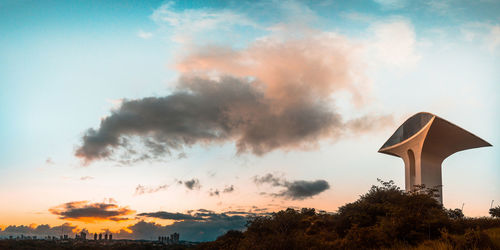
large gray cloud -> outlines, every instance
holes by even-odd
[[[258,156],[277,149],[288,150],[315,147],[319,140],[326,138],[337,139],[344,133],[366,132],[391,120],[390,116],[355,115],[355,120],[345,120],[335,107],[334,94],[340,91],[348,92],[355,107],[366,105],[364,93],[368,87],[354,55],[354,45],[346,39],[335,34],[321,33],[298,39],[282,40],[270,37],[257,41],[247,48],[239,50],[222,47],[204,47],[193,50],[177,62],[177,68],[181,74],[177,88],[172,94],[162,97],[150,97],[134,100],[124,100],[120,107],[102,120],[97,129],[91,128],[84,133],[82,145],[76,150],[76,155],[87,163],[105,158],[126,162],[153,159],[170,155],[176,150],[182,154],[184,148],[196,144],[235,142],[238,153],[250,152]]]
[[[277,197],[283,197],[295,200],[301,200],[312,197],[330,188],[330,186],[328,182],[324,180],[307,181],[303,180],[289,181],[281,177],[274,176],[273,174],[268,174],[262,177],[256,176],[253,177],[253,181],[258,185],[265,184],[269,184],[276,187],[282,187],[286,188],[277,193],[273,193],[270,195]]]
[[[196,78],[183,80],[182,88],[170,96],[157,98],[153,97],[136,100],[124,101],[121,107],[106,118],[102,120],[99,130],[89,129],[83,137],[83,145],[76,151],[76,155],[88,161],[104,158],[111,156],[114,149],[129,146],[128,140],[122,138],[134,135],[142,136],[145,146],[148,150],[148,154],[139,157],[148,158],[171,154],[172,149],[181,150],[184,146],[199,143],[224,142],[230,140],[237,140],[238,153],[250,151],[259,155],[277,148],[301,144],[305,141],[315,141],[324,133],[341,123],[340,117],[324,105],[321,101],[299,104],[284,108],[273,107],[271,102],[267,100],[257,86],[245,80],[229,77],[225,77],[218,81]],[[133,154],[132,149],[127,152]]]

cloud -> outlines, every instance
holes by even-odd
[[[497,24],[495,25],[488,22],[470,22],[463,25],[460,29],[462,34],[465,41],[470,42],[478,42],[482,43],[483,47],[491,52],[495,52],[500,46],[500,25]]]
[[[301,180],[303,181],[298,181],[286,182],[285,186],[287,188],[279,193],[273,195],[275,196],[282,197],[286,197],[295,200],[302,200],[316,195],[330,188],[328,182],[324,180],[309,181],[305,181]]]
[[[86,163],[101,159],[111,159],[118,154],[121,160],[131,157],[136,160],[155,159],[171,155],[173,150],[180,151],[195,144],[206,144],[235,142],[238,154],[249,153],[260,155],[279,149],[287,151],[315,148],[322,139],[338,140],[342,134],[353,132],[335,106],[334,93],[346,91],[357,106],[366,105],[365,94],[368,84],[363,79],[354,51],[355,45],[342,36],[332,33],[318,32],[304,37],[285,40],[270,36],[256,41],[247,48],[238,50],[225,47],[206,46],[195,49],[178,61],[177,68],[181,74],[176,90],[170,95],[162,97],[149,97],[133,100],[124,100],[119,108],[111,111],[111,115],[102,119],[98,129],[89,129],[83,136],[83,143],[75,152]],[[377,124],[365,124],[366,129]],[[141,142],[139,147],[133,140]]]
[[[230,193],[234,191],[235,189],[234,190],[234,185],[229,185],[231,186],[227,186],[221,191],[218,189],[212,190],[214,189],[210,189],[209,194],[211,196],[218,196],[222,193]]]
[[[220,34],[224,34],[224,38],[228,36],[228,31],[236,27],[257,27],[256,23],[249,19],[246,15],[226,9],[214,9],[210,8],[190,9],[186,9],[179,11],[174,9],[175,2],[168,2],[155,10],[150,18],[161,27],[167,30],[174,42],[183,43],[192,43],[198,40],[197,38],[204,37],[200,40],[219,40]]]
[[[160,219],[179,220],[204,220],[203,218],[189,214],[176,213],[172,213],[163,211],[158,211],[160,212],[146,213],[141,213],[137,216],[148,217],[156,218]]]
[[[254,176],[253,179],[254,183],[259,184],[257,185],[268,183],[272,185],[273,186],[284,186],[286,181],[281,177],[276,177],[272,174],[268,173],[267,175],[261,177],[257,176]]]
[[[394,117],[391,115],[380,115],[376,116],[375,115],[371,116],[364,116],[357,118],[352,119],[347,122],[347,126],[349,127],[351,131],[353,131],[357,133],[365,133],[373,130],[382,129],[388,127],[389,127],[394,124]]]
[[[366,41],[367,47],[367,56],[371,58],[366,60],[373,64],[381,63],[391,67],[395,66],[400,67],[410,67],[415,65],[420,60],[421,56],[417,51],[416,48],[417,43],[415,30],[409,21],[402,19],[396,19],[392,20],[384,21],[374,23],[370,28],[370,29],[374,36]]]
[[[91,176],[83,176],[79,178],[81,179],[80,180],[84,181],[87,180],[91,180],[95,178]]]
[[[69,202],[49,209],[50,212],[55,215],[58,215],[60,219],[80,221],[88,222],[103,221],[118,221],[129,220],[129,218],[123,217],[135,213],[135,211],[131,210],[127,207],[119,207],[118,205],[110,203],[90,203],[87,201],[75,201],[73,202]]]
[[[140,30],[137,34],[137,36],[143,39],[149,39],[153,37],[153,33],[149,32],[147,32]]]
[[[60,236],[62,231],[66,234],[73,233],[77,231],[77,226],[72,225],[68,223],[64,223],[63,225],[57,226],[52,227],[47,224],[37,225],[39,226],[33,225],[28,226],[24,225],[18,225],[20,226],[12,225],[8,226],[2,230],[0,227],[0,236],[15,236],[23,234],[24,235],[39,236],[43,237],[48,236]]]
[[[135,195],[140,195],[148,193],[153,193],[158,192],[164,190],[166,190],[169,186],[165,184],[166,185],[161,185],[154,187],[147,187],[142,185],[138,185],[135,190]]]
[[[271,174],[268,174],[262,177],[256,176],[252,177],[254,182],[258,185],[267,184],[277,187],[284,187],[285,189],[277,193],[273,193],[270,195],[277,197],[283,197],[294,200],[301,200],[313,197],[330,188],[330,186],[328,182],[324,180],[306,181],[305,180],[289,181],[281,177],[277,177]]]
[[[49,165],[53,165],[56,163],[51,159],[53,158],[49,157],[45,160],[45,164]]]
[[[184,181],[184,185],[189,189],[192,190],[197,189],[198,191],[201,187],[200,183],[198,179],[190,179],[192,180]]]
[[[124,230],[119,234],[116,235],[119,237],[127,237],[139,239],[148,239],[152,236],[171,234],[177,231],[180,235],[181,239],[192,241],[210,241],[230,230],[243,230],[248,220],[258,213],[233,211],[218,213],[209,210],[199,209],[186,213],[172,213],[164,211],[149,213],[142,213],[138,216],[153,218],[176,220],[172,225],[162,226],[158,224],[141,221],[126,228],[132,233],[128,233]],[[268,213],[259,213],[263,215]]]
[[[406,0],[375,0],[373,1],[380,5],[381,5],[383,9],[392,10],[404,8],[408,3],[408,1]]]
[[[495,26],[491,26],[491,29],[488,35],[488,40],[487,38],[488,44],[488,46],[491,51],[493,51],[497,48],[500,47],[500,25],[493,25]]]
[[[451,10],[451,4],[453,4],[451,1],[447,0],[428,0],[428,1],[424,3],[427,4],[430,10],[439,14],[442,15],[450,14]]]
[[[234,191],[235,190],[233,185],[229,186],[226,186],[223,190],[224,193],[229,193]]]
[[[220,191],[218,189],[212,190],[212,189],[209,191],[209,195],[212,196],[219,196],[220,195]]]

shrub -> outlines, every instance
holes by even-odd
[[[496,218],[500,218],[500,206],[496,206],[498,207],[491,208],[489,211],[490,215],[495,218],[496,216]]]

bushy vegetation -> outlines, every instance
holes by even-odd
[[[0,249],[12,249],[35,250],[47,249],[54,250],[72,250],[76,249],[81,250],[110,250],[117,249],[122,250],[143,249],[147,250],[154,249],[168,249],[175,250],[188,249],[190,246],[182,245],[166,245],[151,241],[115,241],[111,243],[107,242],[81,241],[77,242],[67,241],[36,240],[14,240],[0,240]]]
[[[248,222],[246,232],[230,231],[213,242],[204,243],[197,246],[201,249],[378,249],[382,248],[395,249],[405,248],[410,249],[472,249],[476,248],[487,249],[495,249],[500,248],[499,239],[500,219],[490,218],[464,218],[461,209],[446,210],[433,198],[436,190],[426,188],[422,186],[411,192],[405,192],[399,189],[392,181],[386,182],[379,180],[381,185],[373,187],[356,201],[340,207],[337,213],[319,213],[312,209],[303,209],[299,211],[292,209],[281,211],[268,216],[255,217]]]
[[[489,212],[492,217],[500,218],[500,206],[496,206],[498,207],[492,208],[490,209]]]

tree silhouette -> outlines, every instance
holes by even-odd
[[[491,208],[489,211],[490,215],[493,217],[500,218],[500,206],[496,206],[498,207]]]
[[[462,211],[458,209],[446,209],[435,199],[437,189],[423,186],[416,186],[413,191],[405,192],[395,185],[393,181],[378,180],[379,184],[372,186],[370,190],[356,201],[340,207],[336,213],[317,212],[313,209],[305,208],[299,211],[291,208],[273,213],[268,216],[258,216],[248,220],[247,229],[243,232],[231,231],[214,241],[197,245],[201,249],[362,249],[385,248],[406,248],[426,242],[441,242],[437,244],[447,244],[448,248],[466,249],[473,247],[494,248],[488,237],[482,230],[493,227],[500,227],[500,220],[484,218],[464,218]],[[437,246],[429,248],[440,248]]]

